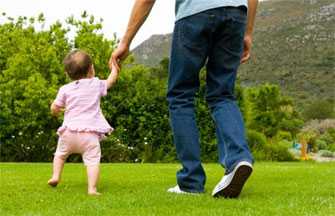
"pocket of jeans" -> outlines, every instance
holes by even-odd
[[[205,30],[204,25],[206,21],[205,17],[201,17],[204,15],[202,14],[198,14],[190,17],[185,18],[181,20],[176,24],[179,25],[179,35],[180,43],[187,47],[198,51],[202,51],[203,50],[206,43],[205,36]]]
[[[230,18],[235,22],[243,24],[246,24],[247,22],[247,10],[243,9],[245,8],[237,7],[232,7],[231,9],[230,7],[228,13]]]

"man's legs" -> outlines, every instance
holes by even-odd
[[[247,13],[243,9],[237,8],[227,7],[216,10],[214,15],[216,25],[213,33],[207,66],[207,100],[212,112],[212,115],[215,122],[219,149],[219,157],[220,163],[226,168],[226,173],[222,179],[215,187],[212,194],[215,197],[221,196],[234,198],[239,195],[245,183],[252,171],[252,167],[253,159],[246,141],[243,119],[240,111],[236,103],[234,95],[235,80],[243,49],[244,32]]]
[[[199,87],[199,73],[205,62],[207,55],[208,40],[206,37],[206,19],[199,14],[188,17],[178,21],[175,25],[172,44],[169,78],[168,91],[167,97],[169,104],[170,120],[178,157],[182,164],[182,169],[177,172],[177,182],[180,189],[187,192],[203,192],[206,178],[200,159],[200,150],[199,135],[196,120],[194,106],[194,97]]]

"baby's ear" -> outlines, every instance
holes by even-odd
[[[93,63],[90,68],[91,72],[95,73],[93,72],[95,72],[94,65]]]

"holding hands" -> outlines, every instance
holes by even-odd
[[[129,54],[129,45],[121,42],[117,48],[113,52],[109,61],[109,67],[112,71],[114,67],[117,71],[120,71],[121,67],[121,61],[125,59]]]

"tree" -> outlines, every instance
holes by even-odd
[[[269,84],[266,84],[259,87],[249,89],[248,98],[250,102],[251,110],[251,114],[250,120],[248,123],[248,127],[260,132],[264,133],[269,138],[273,137],[281,130],[288,131],[295,135],[299,130],[303,123],[299,118],[298,113],[294,110],[292,101],[289,97],[282,96],[280,90],[278,86]]]

